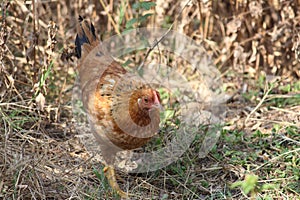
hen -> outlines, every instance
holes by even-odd
[[[106,52],[97,38],[95,34],[95,27],[88,21],[79,16],[79,21],[75,43],[76,47],[76,55],[79,59],[78,69],[81,89],[82,91],[82,99],[83,105],[86,110],[91,127],[97,141],[99,143],[102,155],[105,161],[104,173],[107,178],[110,185],[122,197],[127,197],[127,193],[121,190],[116,181],[114,167],[113,167],[115,156],[118,151],[135,149],[147,143],[157,132],[159,128],[161,102],[159,92],[129,73]]]

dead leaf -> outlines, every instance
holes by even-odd
[[[35,100],[36,100],[37,106],[39,110],[43,111],[44,109],[45,102],[45,98],[43,94],[41,93],[39,93]]]
[[[258,18],[258,17],[262,16],[263,10],[261,3],[254,1],[253,1],[249,3],[249,9],[252,17]]]
[[[240,19],[236,18],[237,19],[234,19],[227,24],[227,29],[226,34],[229,35],[232,33],[236,33],[241,26],[242,23]]]

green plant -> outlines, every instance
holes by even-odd
[[[257,175],[251,174],[246,174],[245,179],[242,181],[238,181],[232,184],[231,187],[232,188],[240,187],[242,190],[246,195],[250,194],[252,198],[256,197],[257,192],[260,192],[266,190],[275,189],[276,187],[276,185],[272,184],[259,184],[258,177]]]
[[[149,11],[152,7],[156,6],[156,3],[152,2],[137,2],[133,4],[132,8],[138,13],[136,17],[133,18],[126,22],[126,30],[128,30],[133,28],[135,27],[133,26],[138,27],[144,22],[151,16],[153,15],[152,13],[140,14],[144,11]]]

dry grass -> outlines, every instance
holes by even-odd
[[[245,199],[253,198],[264,199],[300,199],[300,136],[300,105],[299,24],[300,2],[296,0],[292,1],[240,1],[236,0],[224,1],[193,1],[180,13],[185,3],[173,0],[157,1],[153,14],[142,26],[170,27],[173,23],[173,29],[185,34],[203,45],[222,74],[225,91],[232,96],[228,101],[226,123],[219,142],[206,158],[198,158],[197,149],[200,143],[195,140],[189,150],[181,159],[164,169],[149,173],[134,175],[120,174],[122,188],[134,194],[136,199]],[[0,198],[9,199],[115,199],[116,197],[108,186],[101,173],[102,165],[88,153],[76,136],[77,132],[72,114],[71,98],[73,85],[76,75],[76,60],[62,60],[61,56],[73,51],[78,14],[86,16],[93,20],[102,38],[124,31],[127,21],[141,14],[132,8],[133,1],[100,0],[60,1],[29,1],[5,0],[0,3],[0,138]],[[260,177],[249,195],[238,187],[234,188],[229,187],[233,182],[245,180],[245,174],[254,174]],[[123,23],[119,23],[121,5],[126,5]],[[266,182],[274,184],[276,188],[264,188]]]

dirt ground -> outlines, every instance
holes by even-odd
[[[168,166],[153,172],[134,174],[118,172],[118,181],[123,190],[134,194],[133,199],[300,199],[300,66],[299,62],[300,36],[300,1],[294,0],[243,1],[239,0],[214,1],[194,0],[186,1],[166,0],[148,1],[156,4],[139,4],[130,0],[85,0],[73,1],[41,0],[33,1],[5,0],[0,2],[0,188],[0,198],[7,199],[115,199],[119,198],[110,188],[102,172],[103,165],[87,149],[79,138],[77,119],[73,116],[72,98],[73,86],[76,79],[77,58],[72,56],[79,14],[92,20],[100,39],[105,39],[133,28],[144,27],[159,27],[174,30],[191,38],[203,47],[215,66],[220,72],[222,80],[222,88],[226,94],[226,116],[218,142],[205,157],[199,158],[197,153],[200,143],[196,137],[188,150],[180,159]],[[132,58],[136,63],[140,62],[145,53]]]

